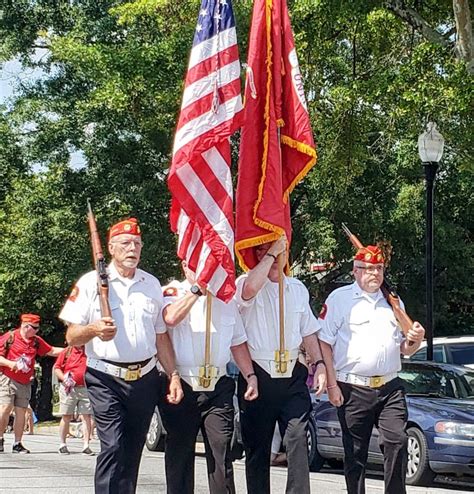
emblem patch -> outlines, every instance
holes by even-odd
[[[324,320],[327,313],[327,306],[328,305],[324,304],[320,312],[318,318]]]
[[[178,294],[177,288],[173,287],[168,287],[163,291],[163,295],[164,297],[177,296]]]
[[[79,288],[76,286],[75,285],[71,292],[68,298],[69,301],[74,302],[75,302],[79,294]]]

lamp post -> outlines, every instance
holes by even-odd
[[[435,179],[439,163],[443,155],[444,141],[444,137],[437,131],[435,122],[429,122],[427,125],[427,130],[418,137],[418,145],[419,155],[424,167],[426,184],[426,235],[425,239],[426,255],[426,312],[427,360],[433,360],[433,303],[434,299],[433,284],[434,265],[433,260],[433,192]]]

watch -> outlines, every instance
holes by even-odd
[[[192,285],[190,289],[191,293],[202,297],[203,293],[198,285],[194,284],[196,285]]]

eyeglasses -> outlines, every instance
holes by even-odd
[[[369,274],[374,274],[378,272],[383,272],[384,270],[384,266],[368,266],[370,267],[362,266],[356,266],[357,269],[365,270],[364,271]]]
[[[34,326],[30,324],[28,324],[28,327],[32,328],[33,330],[38,331],[40,327],[38,326]]]
[[[136,248],[140,249],[143,247],[143,243],[139,240],[128,240],[130,241],[112,242],[115,244],[119,246],[123,249],[125,250],[129,249],[133,244]]]

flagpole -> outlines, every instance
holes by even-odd
[[[285,252],[280,253],[278,256],[278,273],[279,295],[279,351],[276,359],[277,363],[277,371],[284,375],[287,371],[287,366],[288,362],[287,355],[288,354],[285,348],[285,322],[284,299],[284,280],[283,273],[286,261],[286,249]],[[281,141],[281,135],[280,126],[277,124],[278,142],[278,146],[280,157],[280,164],[282,160]]]
[[[211,356],[211,332],[212,310],[212,294],[207,290],[206,301],[206,317],[205,340],[205,348],[204,365],[200,369],[200,384],[203,388],[207,388],[210,386],[213,372],[214,369],[212,369],[210,364]]]
[[[283,374],[287,372],[287,353],[285,347],[285,324],[284,301],[284,281],[283,272],[285,264],[285,252],[278,254],[278,272],[279,294],[279,340],[280,344],[277,359],[277,368],[279,372]]]

